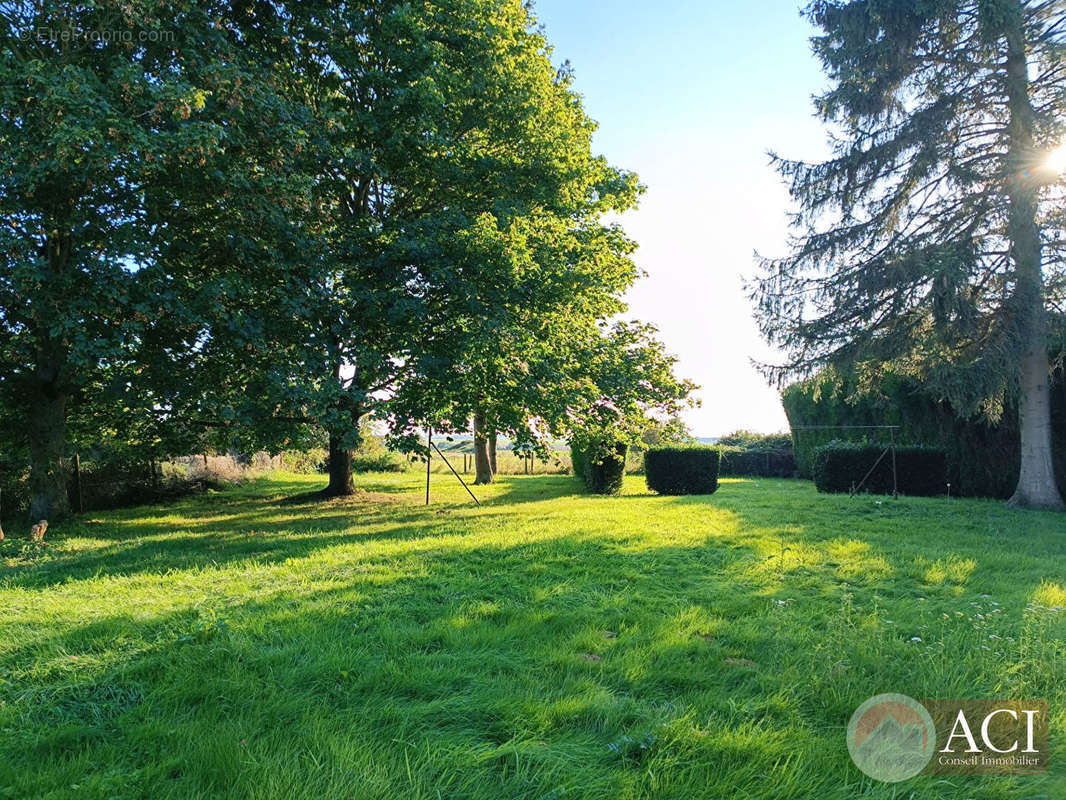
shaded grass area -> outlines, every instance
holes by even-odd
[[[567,476],[514,477],[478,491],[485,505],[478,510],[450,476],[433,476],[434,506],[423,507],[421,475],[360,475],[357,498],[321,502],[312,496],[322,477],[279,475],[236,490],[157,507],[102,513],[48,532],[52,542],[39,549],[15,539],[0,543],[0,797],[163,798],[986,798],[1066,798],[1066,761],[1056,756],[1066,715],[1066,521],[1054,514],[1009,512],[995,502],[936,499],[821,496],[805,481],[726,479],[711,497],[664,498],[646,494],[641,478],[629,478],[622,498],[582,496]],[[871,695],[889,690],[920,698],[991,697],[1046,698],[1052,707],[1053,769],[1046,777],[919,777],[894,787],[869,781],[849,761],[843,734],[852,710]]]

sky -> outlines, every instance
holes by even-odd
[[[718,436],[742,428],[770,433],[789,429],[777,393],[751,364],[781,359],[761,340],[743,284],[758,271],[754,252],[771,257],[786,253],[790,199],[778,173],[769,165],[768,150],[790,158],[821,158],[827,153],[825,130],[813,116],[812,98],[826,82],[809,48],[810,27],[790,0],[536,0],[534,9],[559,62],[570,61],[588,114],[599,123],[593,146],[614,165],[636,172],[647,188],[639,208],[621,218],[627,233],[640,244],[634,260],[646,274],[628,294],[631,316],[657,325],[667,349],[679,357],[678,374],[699,384],[702,406],[684,414],[690,429],[696,436]]]

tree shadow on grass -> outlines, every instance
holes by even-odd
[[[199,504],[186,501],[162,507],[149,506],[92,516],[65,527],[31,558],[16,558],[24,543],[14,540],[0,543],[0,556],[9,557],[8,566],[0,568],[0,587],[39,589],[70,581],[102,577],[124,577],[206,567],[219,568],[235,562],[267,564],[308,557],[319,550],[345,544],[433,539],[506,523],[512,515],[505,508],[512,503],[500,496],[477,508],[464,497],[453,495],[426,508],[410,495],[411,486],[363,478],[353,497],[323,498],[317,491],[288,493],[306,482],[265,481],[203,498]],[[569,487],[565,480],[540,488],[528,480],[514,490],[508,485],[505,497],[521,497],[528,501],[564,497]],[[106,543],[90,549],[68,549],[64,546],[85,537]]]
[[[479,510],[456,492],[426,508],[410,497],[411,485],[363,478],[357,498],[322,501],[292,489],[306,489],[306,482],[273,481],[159,509],[151,507],[109,514],[71,530],[110,544],[86,550],[64,550],[61,538],[40,558],[12,559],[0,574],[0,587],[42,588],[71,580],[224,566],[234,562],[265,564],[307,557],[319,550],[344,544],[432,539],[506,525],[514,515],[510,506],[543,501],[546,515],[557,511],[550,501],[574,498],[576,485],[568,476],[504,478]],[[1044,561],[1062,557],[1058,536],[1048,535],[1062,519],[1054,514],[1017,514],[998,504],[927,498],[846,498],[816,494],[807,482],[779,481],[727,481],[715,495],[665,498],[650,494],[627,494],[620,497],[579,496],[570,508],[588,516],[588,522],[570,519],[560,524],[571,529],[597,531],[622,547],[631,535],[633,506],[648,506],[639,516],[651,522],[671,509],[683,512],[679,525],[705,526],[704,510],[715,519],[736,519],[734,530],[717,540],[717,546],[745,545],[759,552],[778,582],[811,578],[822,568],[836,569],[840,577],[863,581],[864,564],[891,564],[881,583],[904,568],[948,575],[970,562],[975,579],[981,578],[980,563],[1004,563],[1014,558]],[[841,567],[835,554],[818,569],[810,564],[826,549],[843,552],[853,563]],[[23,543],[12,541],[1,544],[4,556],[15,556]],[[930,536],[936,536],[937,558],[928,557]]]
[[[147,617],[141,612],[66,625],[0,655],[0,667],[22,687],[7,710],[23,722],[0,746],[10,786],[60,790],[85,780],[96,765],[106,763],[126,773],[154,773],[141,793],[252,797],[266,780],[284,797],[396,796],[410,792],[412,779],[423,787],[450,787],[449,796],[541,796],[567,781],[582,786],[598,781],[609,794],[625,785],[628,770],[665,767],[675,755],[669,725],[679,724],[693,702],[707,712],[705,693],[720,685],[717,659],[705,673],[693,669],[707,643],[687,630],[673,631],[678,599],[662,585],[663,568],[691,559],[691,547],[620,554],[610,541],[567,534],[543,542],[469,547],[457,545],[396,555],[389,576],[349,571],[341,584],[313,572],[288,583],[253,598],[226,599]],[[705,747],[703,768],[713,771],[725,759],[739,770],[734,781],[754,780],[742,763],[753,754],[741,746],[729,751]],[[306,766],[299,772],[306,785],[285,785],[290,755],[307,751],[336,760],[324,774]],[[770,730],[757,743],[767,757],[783,757],[786,743]],[[163,754],[179,766],[165,780],[152,765]],[[372,761],[383,785],[343,782],[369,774]],[[516,776],[513,766],[517,746],[527,771]],[[461,788],[449,783],[456,771],[467,775]],[[419,748],[417,758],[405,753],[405,741]],[[348,742],[359,742],[360,753],[347,751]],[[72,763],[86,774],[69,776]],[[725,695],[711,707],[726,709]],[[741,686],[730,678],[734,698]]]
[[[36,625],[0,654],[0,675],[17,688],[0,714],[6,733],[0,744],[0,775],[19,797],[90,785],[103,763],[118,776],[139,776],[139,784],[107,786],[112,796],[303,797],[321,798],[414,796],[542,797],[561,787],[576,797],[617,796],[649,772],[663,777],[657,795],[781,797],[765,778],[786,762],[794,796],[852,797],[838,734],[854,706],[882,686],[909,687],[920,673],[942,674],[957,654],[929,655],[890,637],[875,656],[838,675],[827,673],[827,656],[871,651],[872,631],[844,623],[828,628],[820,619],[833,605],[807,608],[788,602],[786,586],[763,595],[736,579],[767,559],[754,534],[726,546],[718,535],[694,536],[686,546],[622,546],[609,534],[570,530],[539,539],[466,546],[461,539],[378,555],[376,570],[359,563],[275,565],[276,577],[254,595],[222,597],[150,614],[139,608],[84,622],[75,608],[45,631]],[[973,691],[994,690],[1001,673],[972,664],[962,665]],[[975,784],[935,787],[919,777],[913,787],[948,799],[972,796]],[[399,540],[433,536],[433,521],[423,512],[421,529],[372,533]],[[863,592],[827,571],[818,577],[825,590]],[[312,540],[306,551],[356,537],[350,534]],[[822,540],[801,529],[788,541],[816,546]],[[1035,576],[1031,571],[1011,591],[1027,597]]]
[[[498,477],[492,487],[492,493],[485,498],[478,497],[483,502],[493,504],[518,504],[565,498],[585,495],[584,489],[576,478],[566,475],[539,475],[537,476],[506,476]],[[471,487],[476,495],[481,487]]]

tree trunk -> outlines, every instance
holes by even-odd
[[[1052,451],[1052,433],[1050,407],[1049,369],[1046,344],[1041,347],[1030,347],[1023,359],[1021,371],[1021,401],[1019,411],[1021,446],[1021,466],[1017,488],[1008,505],[1020,507],[1063,509],[1063,501],[1055,479]]]
[[[474,436],[475,486],[494,483],[494,475],[489,447],[489,437],[486,431],[486,423],[484,411],[476,411],[474,415]]]
[[[498,473],[496,448],[497,446],[497,431],[492,431],[488,438],[488,453],[491,471],[494,479]]]
[[[1062,509],[1064,504],[1056,483],[1053,466],[1050,403],[1050,373],[1047,342],[1047,322],[1042,271],[1041,237],[1037,222],[1039,185],[1028,170],[1034,157],[1034,112],[1029,95],[1025,40],[1020,10],[1007,21],[1007,88],[1009,112],[1010,160],[1008,232],[1015,269],[1015,290],[1012,301],[1018,339],[1025,349],[1019,371],[1021,397],[1019,411],[1021,466],[1017,488],[1009,502],[1010,506]]]
[[[355,491],[352,468],[353,451],[341,446],[342,438],[331,434],[329,440],[329,484],[323,493],[328,497],[351,496]]]
[[[355,495],[355,491],[352,468],[353,449],[342,446],[342,442],[353,440],[353,429],[355,433],[354,438],[358,439],[359,426],[363,411],[361,405],[353,399],[349,391],[350,387],[346,388],[343,376],[344,366],[343,360],[338,356],[334,373],[335,378],[342,388],[339,410],[343,411],[351,427],[342,431],[331,431],[329,441],[329,483],[323,494],[328,497],[343,497]],[[334,342],[334,351],[340,353],[339,342]]]
[[[66,407],[70,394],[68,345],[62,337],[56,338],[53,328],[57,319],[62,319],[70,299],[51,282],[61,279],[67,271],[72,245],[71,235],[57,231],[47,237],[42,253],[47,263],[42,282],[40,302],[33,302],[31,331],[36,342],[35,363],[27,412],[30,459],[30,523],[60,519],[70,513],[63,460],[66,443]]]
[[[54,521],[64,517],[70,512],[63,459],[66,437],[66,419],[65,414],[67,398],[65,394],[41,392],[33,402],[29,411],[30,481],[30,522],[44,520]]]

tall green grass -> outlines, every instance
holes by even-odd
[[[1066,761],[1058,753],[1066,714],[1066,527],[1061,515],[1009,512],[996,502],[819,496],[808,482],[726,480],[712,497],[667,498],[646,494],[642,478],[629,478],[621,498],[583,496],[572,477],[514,477],[477,489],[484,506],[476,509],[451,475],[433,475],[431,507],[422,506],[423,475],[359,475],[359,497],[323,503],[308,494],[324,483],[322,476],[279,475],[248,486],[163,507],[101,513],[51,530],[43,548],[12,538],[0,544],[0,798],[856,798],[1066,798]],[[892,690],[918,698],[1043,697],[1052,704],[1053,768],[1047,777],[919,777],[895,786],[871,782],[851,764],[843,737],[849,715],[868,696]]]

